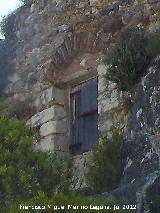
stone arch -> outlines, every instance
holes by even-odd
[[[53,73],[58,73],[58,71],[68,68],[68,67],[73,61],[77,54],[81,53],[85,53],[94,54],[100,52],[103,48],[105,46],[103,41],[98,33],[89,32],[83,31],[79,32],[74,32],[68,33],[64,39],[58,44],[56,44],[53,56],[52,57],[49,61],[49,67],[46,67],[45,71],[47,79],[49,80],[54,78]]]

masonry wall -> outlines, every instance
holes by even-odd
[[[154,19],[156,10],[159,6],[159,1],[141,1],[141,3],[133,0],[129,4],[124,1],[117,0],[117,1],[99,0],[90,1],[68,0],[47,0],[31,1],[25,6],[19,9],[7,19],[12,26],[12,30],[6,38],[10,50],[9,61],[10,69],[13,70],[8,77],[9,83],[4,92],[8,95],[11,102],[18,101],[27,105],[30,105],[37,110],[30,113],[27,119],[27,124],[36,127],[40,133],[41,139],[40,143],[36,145],[36,149],[48,150],[52,149],[63,152],[68,152],[70,141],[70,92],[76,85],[83,81],[98,75],[98,82],[99,92],[98,97],[99,131],[107,135],[110,135],[110,129],[114,126],[125,130],[126,124],[127,114],[124,107],[124,101],[129,95],[117,91],[115,85],[110,82],[106,82],[103,76],[107,69],[103,64],[102,59],[102,51],[106,50],[113,44],[114,40],[119,32],[129,26],[142,25],[147,26],[150,21]],[[76,165],[75,163],[76,173],[83,177],[84,164],[86,164],[86,154],[75,157]],[[83,180],[78,187],[84,186]],[[78,162],[83,162],[81,167]]]
[[[122,94],[118,94],[114,87],[104,82],[103,77],[105,70],[101,64],[101,52],[110,45],[117,32],[134,20],[135,24],[143,21],[142,15],[145,10],[133,1],[130,5],[118,0],[108,5],[108,1],[94,0],[90,1],[86,0],[80,1],[69,1],[41,0],[39,1],[31,1],[25,6],[19,9],[8,18],[8,23],[12,25],[12,29],[6,39],[11,48],[10,61],[10,66],[14,71],[9,76],[9,83],[4,92],[10,96],[11,102],[17,100],[36,108],[36,111],[30,112],[28,124],[35,126],[40,130],[40,134],[42,138],[39,148],[47,150],[56,146],[56,149],[68,150],[68,146],[70,139],[70,117],[69,102],[70,90],[80,82],[99,74],[99,129],[105,132],[109,130],[111,126],[120,121],[123,114],[123,110],[120,106],[122,101]],[[114,116],[118,121],[113,121]]]

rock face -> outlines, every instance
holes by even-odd
[[[111,193],[105,193],[95,196],[101,198],[107,198],[111,197],[120,198],[128,201],[128,203],[137,203],[137,212],[145,212],[145,206],[142,204],[145,204],[146,189],[151,185],[155,183],[159,185],[160,169],[160,140],[159,117],[160,113],[159,102],[159,98],[160,84],[159,80],[160,76],[159,67],[159,57],[154,63],[154,66],[149,69],[147,74],[141,79],[141,83],[137,84],[132,92],[131,96],[133,105],[132,106],[126,121],[126,127],[125,136],[126,142],[124,148],[124,168],[121,180],[120,187],[116,189]]]
[[[159,95],[160,85],[159,80],[160,76],[159,69],[159,60],[156,67],[151,69],[149,73],[143,78],[141,82],[137,87],[132,95],[133,101],[133,105],[127,124],[127,130],[126,137],[127,141],[125,149],[127,158],[126,161],[121,184],[128,183],[134,184],[138,182],[142,182],[146,179],[145,186],[149,181],[153,182],[159,177],[160,163],[160,142],[159,115],[160,115],[159,108]],[[145,196],[145,191],[143,186],[139,191],[144,192],[139,196]],[[138,193],[137,198],[138,200]]]
[[[87,184],[85,178],[85,174],[87,170],[88,164],[89,166],[92,160],[91,155],[91,153],[90,152],[86,152],[81,155],[74,156],[73,161],[73,176],[72,181],[71,190],[76,190],[83,189],[87,188]]]
[[[9,59],[9,66],[12,71],[8,78],[9,83],[3,92],[8,95],[13,102],[16,100],[22,101],[28,105],[30,100],[31,105],[36,108],[36,112],[32,113],[28,119],[27,124],[38,129],[41,137],[40,143],[36,144],[34,148],[46,151],[51,150],[55,150],[61,152],[68,152],[71,141],[71,92],[81,83],[89,79],[98,77],[98,130],[109,136],[112,126],[124,129],[124,133],[126,141],[124,156],[124,169],[120,185],[112,194],[105,194],[99,196],[104,197],[113,196],[117,198],[124,197],[128,202],[137,203],[139,212],[143,212],[143,203],[146,188],[157,179],[159,175],[160,157],[160,147],[159,140],[160,136],[159,127],[160,123],[159,116],[159,94],[160,90],[159,79],[159,68],[149,70],[147,75],[143,77],[141,83],[136,86],[133,94],[126,94],[117,90],[114,84],[105,80],[104,75],[107,69],[102,62],[102,51],[108,49],[113,42],[118,32],[131,25],[149,25],[149,23],[155,16],[159,5],[159,1],[150,1],[144,0],[139,3],[133,0],[129,1],[115,0],[117,1],[98,0],[30,0],[28,4],[20,8],[8,18],[9,22],[12,26],[12,29],[6,37],[7,46],[10,50]],[[85,153],[81,156],[77,156],[74,160],[75,164],[75,176],[80,175],[79,184],[75,186],[76,188],[85,186],[83,170],[85,166],[90,160]],[[133,106],[129,114],[125,110],[124,102],[129,96],[132,100]]]

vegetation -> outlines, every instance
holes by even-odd
[[[121,90],[128,90],[139,80],[145,69],[148,65],[150,61],[150,55],[148,51],[147,50],[147,38],[146,38],[143,30],[138,28],[131,28],[121,33],[116,42],[114,47],[104,55],[104,62],[107,66],[107,72],[105,76],[108,80],[112,81],[117,84],[118,88]]]
[[[53,153],[43,152],[34,150],[32,144],[33,140],[36,140],[34,130],[26,127],[22,121],[13,119],[9,120],[6,116],[1,114],[0,117],[0,185],[0,206],[1,212],[16,213],[27,211],[23,209],[28,208],[27,212],[35,212],[35,207],[39,208],[38,212],[54,212],[54,206],[64,206],[64,210],[60,210],[60,212],[68,212],[68,205],[71,205],[69,211],[70,212],[91,212],[90,205],[95,206],[108,206],[111,208],[108,212],[114,212],[113,207],[115,204],[120,205],[120,210],[117,210],[118,213],[130,212],[127,210],[123,210],[122,206],[115,201],[116,200],[108,201],[92,200],[88,198],[77,195],[68,191],[71,177],[71,164],[65,156],[59,158]],[[113,138],[119,140],[119,136],[114,134]],[[81,206],[87,206],[87,210],[80,209]],[[72,205],[78,206],[76,210],[73,209]],[[120,147],[117,143],[114,147]],[[107,212],[106,209],[100,211],[103,212]],[[45,208],[44,211],[40,208]]]
[[[22,121],[16,120],[9,120],[5,115],[0,115],[0,208],[2,212],[7,212],[5,211],[9,203],[15,203],[19,201],[31,199],[36,196],[39,191],[46,194],[46,196],[51,197],[55,193],[59,191],[64,192],[68,190],[70,179],[70,168],[67,160],[62,158],[58,159],[54,153],[52,153],[37,151],[35,152],[32,145],[33,140],[36,140],[33,130],[29,128],[25,127],[25,125]]]
[[[62,209],[56,211],[59,212],[68,212],[72,213],[79,212],[89,212],[87,213],[93,212],[97,212],[99,207],[104,207],[105,209],[105,206],[111,208],[108,210],[104,209],[99,210],[100,212],[111,213],[115,212],[114,208],[114,204],[120,206],[120,210],[116,210],[117,213],[127,213],[132,211],[127,210],[123,210],[123,206],[115,200],[106,201],[90,199],[82,196],[78,196],[78,195],[74,193],[64,194],[60,193],[55,195],[51,198],[49,198],[42,192],[38,192],[36,196],[31,200],[29,200],[25,202],[14,203],[10,203],[10,205],[7,212],[10,213],[26,212],[26,211],[25,209],[23,212],[22,208],[24,208],[24,206],[30,206],[29,211],[28,209],[27,212],[31,213],[36,211],[32,210],[31,211],[32,205],[34,209],[35,207],[36,206],[40,208],[46,207],[45,208],[45,210],[38,210],[35,212],[41,212],[52,213],[57,210],[54,209],[56,206],[60,208],[62,207]],[[97,210],[92,210],[90,209],[90,205],[95,207],[97,206]],[[82,210],[81,207],[83,207],[87,208]],[[19,210],[21,204],[21,211],[20,208]]]
[[[103,136],[100,137],[100,144],[94,147],[93,152],[92,150],[93,158],[93,164],[90,166],[86,175],[87,181],[90,187],[96,192],[103,192],[108,191],[108,192],[112,190],[118,186],[120,180],[122,169],[122,154],[123,138],[121,133],[117,130],[113,130],[112,137],[113,138],[109,139]]]

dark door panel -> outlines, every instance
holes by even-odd
[[[72,139],[73,139],[72,143],[70,147],[70,150],[72,154],[79,154],[90,150],[93,146],[93,145],[98,143],[98,115],[97,104],[98,106],[97,99],[98,95],[97,82],[97,78],[95,81],[95,79],[88,82],[84,85],[76,92],[73,94],[72,101],[72,135],[73,135]]]

